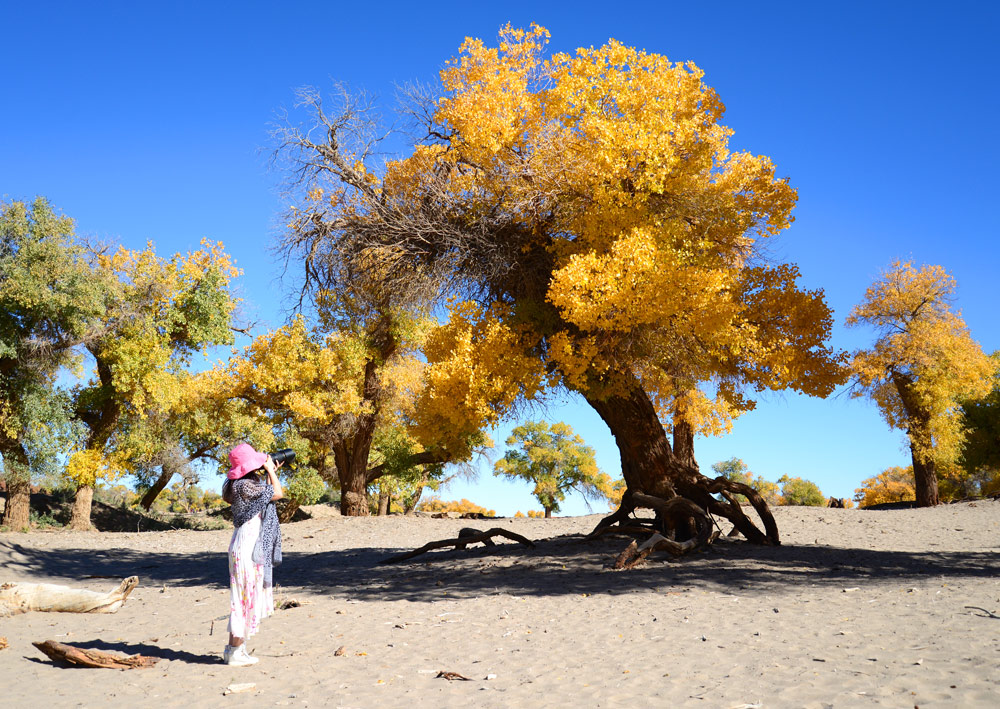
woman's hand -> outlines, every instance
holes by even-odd
[[[283,490],[276,471],[283,465],[283,462],[276,464],[269,454],[263,466],[267,474],[269,484],[273,487],[274,491],[271,500],[273,501],[284,498]]]

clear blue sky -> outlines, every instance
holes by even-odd
[[[223,241],[244,270],[243,289],[253,317],[272,327],[283,321],[279,269],[268,255],[281,205],[276,190],[279,176],[267,171],[268,127],[279,109],[292,106],[294,88],[309,85],[328,90],[335,79],[376,94],[390,116],[395,85],[413,80],[430,82],[467,35],[493,41],[500,25],[538,23],[550,29],[555,52],[602,44],[609,38],[699,65],[727,105],[726,123],[735,130],[734,147],[769,155],[800,192],[795,224],[777,242],[776,255],[800,265],[807,287],[824,289],[838,319],[833,345],[847,350],[868,344],[870,333],[844,330],[841,322],[879,271],[896,258],[944,265],[959,282],[958,303],[973,334],[987,352],[1000,349],[1000,324],[996,315],[997,243],[998,88],[1000,9],[986,2],[681,3],[664,0],[648,3],[538,2],[474,3],[197,2],[5,3],[0,48],[0,197],[24,200],[41,193],[77,222],[78,232],[137,247],[152,239],[162,254],[191,249],[204,237]],[[823,401],[773,394],[736,423],[732,435],[695,443],[702,468],[736,455],[769,480],[786,474],[814,479],[827,495],[849,497],[861,480],[890,465],[908,463],[900,433],[889,431],[872,405],[841,396]],[[467,497],[506,514],[537,507],[526,487],[493,479],[486,472],[475,485],[454,485],[445,497]],[[619,473],[618,453],[604,425],[585,406],[567,400],[546,415],[570,423],[598,452],[599,463],[608,473]],[[563,513],[585,513],[582,502],[570,501]],[[508,430],[494,434],[501,445]]]

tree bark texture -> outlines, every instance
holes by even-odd
[[[937,506],[940,502],[936,466],[932,458],[923,459],[914,451],[914,447],[911,443],[911,457],[915,483],[915,490],[916,506],[921,507]]]
[[[1,524],[11,530],[16,531],[24,530],[30,526],[30,480],[20,475],[15,474],[6,476],[7,499]]]
[[[940,503],[936,467],[930,449],[932,438],[930,431],[930,413],[925,410],[913,390],[913,380],[907,375],[897,372],[892,372],[892,379],[909,420],[907,434],[910,441],[911,456],[915,483],[915,498],[918,507],[935,506]]]
[[[75,494],[71,510],[71,518],[69,528],[80,531],[88,531],[92,528],[90,519],[94,489],[93,485],[80,485]]]
[[[20,442],[14,439],[4,436],[2,452],[5,464],[5,481],[7,489],[7,500],[1,524],[14,531],[20,531],[29,527],[30,521],[30,468],[28,458]]]
[[[682,417],[676,414],[673,421],[673,452],[676,459],[680,462],[684,464],[697,469],[699,467],[694,455],[694,430],[691,424]]]
[[[623,475],[627,486],[620,509],[602,521],[595,532],[610,524],[623,523],[635,507],[650,507],[657,510],[657,525],[669,541],[683,542],[703,535],[705,516],[710,513],[724,517],[732,522],[737,530],[753,543],[776,545],[780,543],[777,526],[766,503],[755,490],[746,485],[728,480],[723,476],[713,479],[701,475],[696,466],[678,458],[671,446],[652,402],[637,380],[633,380],[627,394],[605,398],[585,397],[610,428],[620,451]],[[760,529],[748,518],[735,498],[737,494],[746,496],[760,517],[764,530]],[[650,505],[643,495],[668,501],[680,495],[694,505]]]
[[[79,647],[52,641],[31,643],[38,649],[53,660],[75,667],[117,669],[121,670],[127,669],[151,667],[158,662],[159,658],[137,655],[125,657],[107,652]]]

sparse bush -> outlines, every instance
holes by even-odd
[[[780,504],[780,495],[778,485],[751,472],[745,462],[735,457],[728,460],[715,463],[712,468],[717,475],[724,475],[727,479],[747,485],[757,491],[769,506]],[[748,504],[747,498],[743,495],[734,495],[740,504]]]
[[[827,505],[827,499],[820,489],[814,482],[797,477],[793,478],[786,475],[779,478],[778,482],[781,486],[781,496],[778,504],[786,506],[823,506]]]

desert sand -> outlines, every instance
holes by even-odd
[[[31,613],[0,619],[0,633],[10,645],[0,652],[3,707],[204,706],[379,707],[538,706],[609,707],[994,707],[1000,704],[1000,559],[1000,501],[981,501],[921,510],[776,509],[783,545],[765,549],[723,537],[709,552],[678,560],[659,554],[634,571],[614,572],[609,567],[627,541],[620,537],[582,540],[601,517],[477,521],[397,517],[345,518],[330,513],[283,527],[285,562],[275,572],[278,599],[300,603],[268,618],[248,646],[260,662],[250,668],[222,665],[228,607],[226,550],[231,532],[68,533],[62,531],[0,534],[0,581],[46,582],[108,591],[124,577],[138,574],[141,583],[116,615]],[[123,671],[59,667],[30,644],[45,640],[161,658],[154,668]],[[469,525],[483,530],[497,525],[539,542],[535,549],[501,541],[497,548],[435,551],[398,565],[377,565],[378,560],[450,536]],[[455,672],[469,681],[440,678],[439,672]],[[224,695],[232,685],[252,685],[241,692]]]

